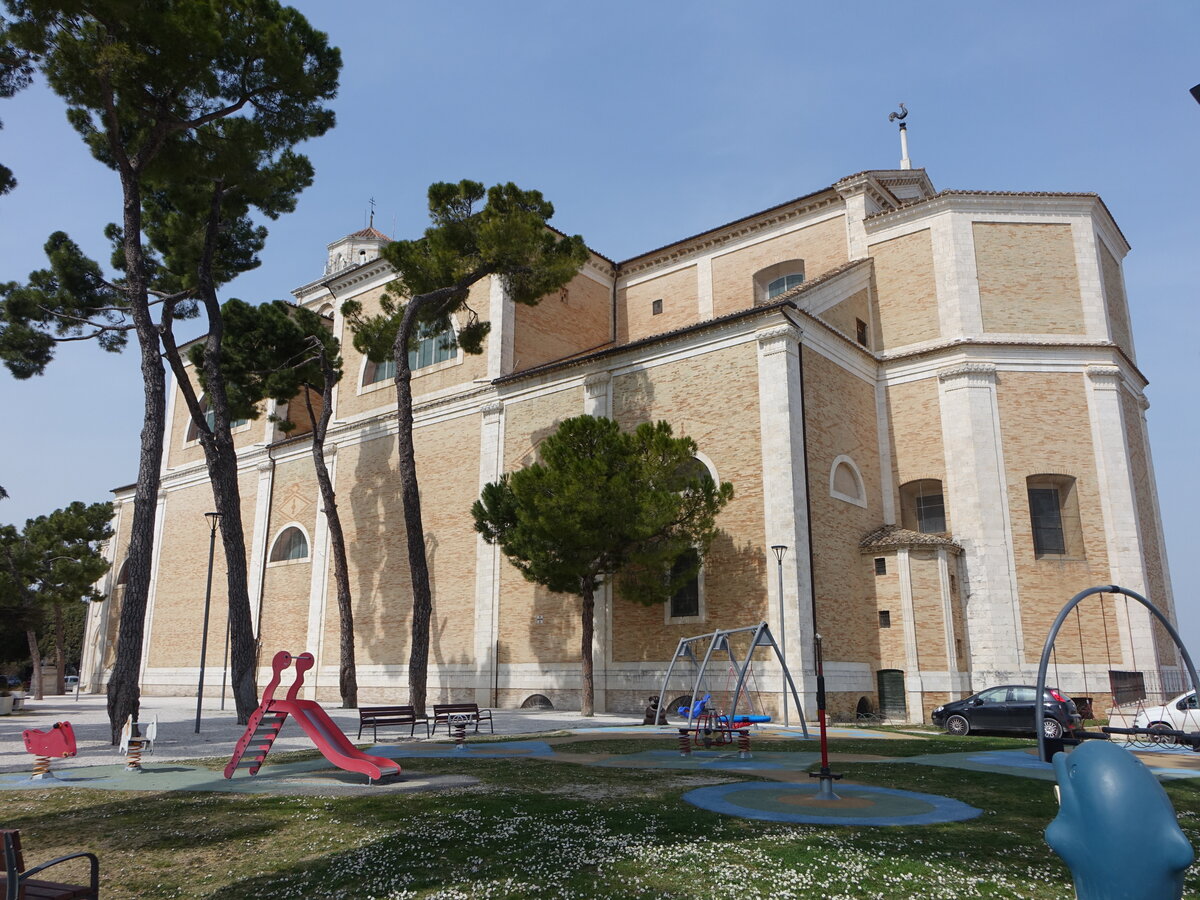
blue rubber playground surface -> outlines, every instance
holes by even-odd
[[[698,807],[722,814],[782,823],[869,826],[913,826],[966,820],[979,816],[982,811],[956,800],[936,795],[870,786],[834,784],[834,799],[821,798],[817,784],[801,785],[756,782],[718,785],[696,789],[683,795],[684,800]]]

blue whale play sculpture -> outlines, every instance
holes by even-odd
[[[1167,900],[1182,897],[1184,873],[1196,854],[1177,822],[1176,813],[1166,793],[1149,769],[1125,749],[1104,741],[1088,741],[1070,753],[1057,753],[1052,759],[1060,791],[1060,811],[1044,832],[1048,844],[1071,868],[1078,900]]]

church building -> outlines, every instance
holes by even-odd
[[[564,419],[584,413],[613,418],[625,429],[660,419],[697,442],[699,462],[736,493],[717,521],[722,531],[694,584],[664,605],[644,608],[603,589],[596,604],[595,708],[611,712],[640,710],[658,689],[680,638],[765,622],[782,642],[810,718],[815,704],[814,635],[821,634],[830,711],[837,719],[875,712],[897,722],[926,722],[933,707],[993,685],[1033,682],[1047,631],[1066,600],[1087,587],[1114,583],[1142,593],[1175,618],[1146,424],[1146,380],[1137,366],[1121,264],[1130,247],[1102,200],[1094,194],[936,190],[924,169],[906,167],[853,174],[821,189],[617,263],[596,252],[568,286],[532,307],[512,304],[498,278],[476,284],[468,306],[492,327],[481,355],[467,355],[429,334],[412,353],[417,458],[433,594],[428,700],[513,708],[536,703],[579,709],[579,601],[533,586],[473,531],[470,508],[483,485],[536,459],[539,444]],[[393,365],[374,365],[355,350],[341,304],[354,299],[370,314],[393,274],[379,254],[389,237],[369,227],[330,244],[323,273],[293,291],[295,302],[328,317],[346,358],[327,444],[349,555],[361,703],[406,703],[411,597],[398,485]],[[338,618],[328,537],[305,429],[285,436],[264,416],[235,426],[261,685],[277,650],[314,653],[310,697],[337,702]],[[195,692],[212,499],[202,453],[178,390],[171,389],[142,677],[145,694]],[[1178,675],[1177,650],[1139,604],[1101,594],[1085,603],[1060,632],[1051,679],[1071,695],[1105,697],[1114,681],[1141,678],[1148,688]],[[133,502],[133,487],[117,491],[109,599],[92,610],[83,673],[85,687],[102,688],[111,666]],[[225,626],[224,565],[218,550],[207,661],[207,692],[219,690]],[[758,678],[765,710],[778,710],[781,671],[765,657]]]

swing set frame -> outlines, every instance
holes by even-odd
[[[784,657],[766,622],[761,622],[757,625],[730,629],[718,629],[714,632],[681,639],[664,676],[658,700],[658,709],[664,709],[663,705],[674,668],[681,659],[690,660],[696,667],[696,675],[685,719],[689,727],[700,731],[704,717],[713,718],[711,713],[697,713],[697,699],[702,696],[701,686],[715,656],[721,662],[727,661],[737,675],[729,711],[719,714],[718,729],[731,731],[739,727],[737,716],[737,706],[751,668],[753,653],[760,648],[770,648],[779,662],[785,683],[794,699],[803,735],[807,739],[809,735],[800,698]],[[752,633],[749,647],[744,660],[738,660],[729,641],[729,636]],[[702,660],[698,659],[693,645],[707,640],[707,646]],[[743,728],[752,723],[747,720]]]

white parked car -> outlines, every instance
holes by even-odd
[[[72,692],[78,687],[79,681],[79,677],[74,675],[64,676],[64,687],[67,692]]]
[[[1191,733],[1200,733],[1200,708],[1195,691],[1176,697],[1163,706],[1143,708],[1135,717],[1134,727],[1156,730],[1173,730]],[[1165,736],[1160,740],[1165,743],[1175,743],[1174,736]]]

